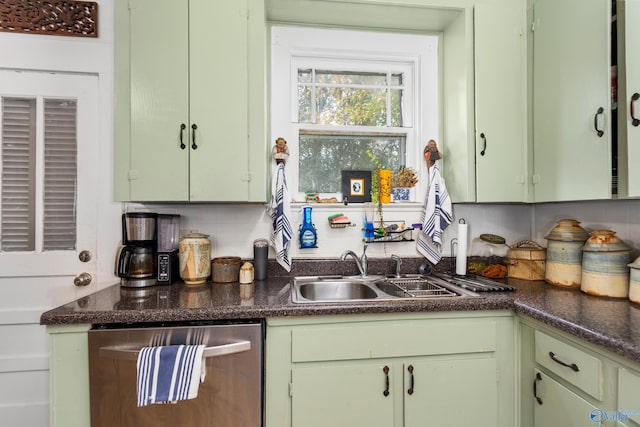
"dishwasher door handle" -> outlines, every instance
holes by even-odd
[[[205,348],[203,354],[203,358],[215,357],[243,352],[251,349],[251,341],[239,341]],[[100,357],[124,360],[137,360],[140,349],[129,349],[117,346],[113,346],[111,347],[101,347],[99,350]]]

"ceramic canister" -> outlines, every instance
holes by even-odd
[[[634,262],[627,265],[631,268],[630,272],[629,293],[628,298],[635,303],[640,303],[640,256]]]
[[[211,243],[208,235],[200,233],[190,233],[183,236],[179,243],[179,264],[180,276],[186,285],[196,285],[205,283],[211,274]]]
[[[573,288],[580,287],[582,271],[582,246],[589,237],[589,233],[581,227],[579,221],[571,219],[563,219],[558,221],[556,225],[545,238],[547,242],[545,281],[549,284]]]
[[[628,298],[629,286],[629,271],[628,264],[630,260],[630,248],[610,230],[596,230],[591,232],[591,236],[585,243],[583,247],[581,285],[580,289],[584,292],[593,295],[621,298]]]

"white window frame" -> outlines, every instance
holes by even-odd
[[[271,41],[272,51],[271,76],[270,133],[272,142],[281,135],[287,140],[291,156],[286,166],[289,190],[296,200],[304,201],[304,193],[298,191],[299,157],[298,136],[301,129],[321,131],[336,130],[332,126],[298,123],[297,94],[297,72],[298,68],[341,69],[348,71],[397,71],[405,73],[405,85],[403,119],[403,127],[378,127],[377,131],[406,135],[406,165],[417,169],[420,177],[427,177],[426,166],[422,154],[424,146],[429,139],[440,140],[439,133],[439,78],[438,53],[440,41],[438,35],[424,35],[286,26],[273,25],[271,29]],[[426,189],[426,179],[421,179],[413,195],[414,200],[419,200]],[[341,132],[356,133],[364,128],[356,126],[340,126]],[[332,194],[322,194],[326,198]]]

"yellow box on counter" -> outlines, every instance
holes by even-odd
[[[507,258],[507,274],[509,278],[513,278],[527,280],[544,280],[545,274],[545,270],[546,250],[535,242],[528,240],[523,240],[515,243],[509,247]]]

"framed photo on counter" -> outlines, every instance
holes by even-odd
[[[341,186],[343,197],[346,197],[349,203],[362,203],[371,201],[371,171],[353,170],[342,170],[342,184]]]

